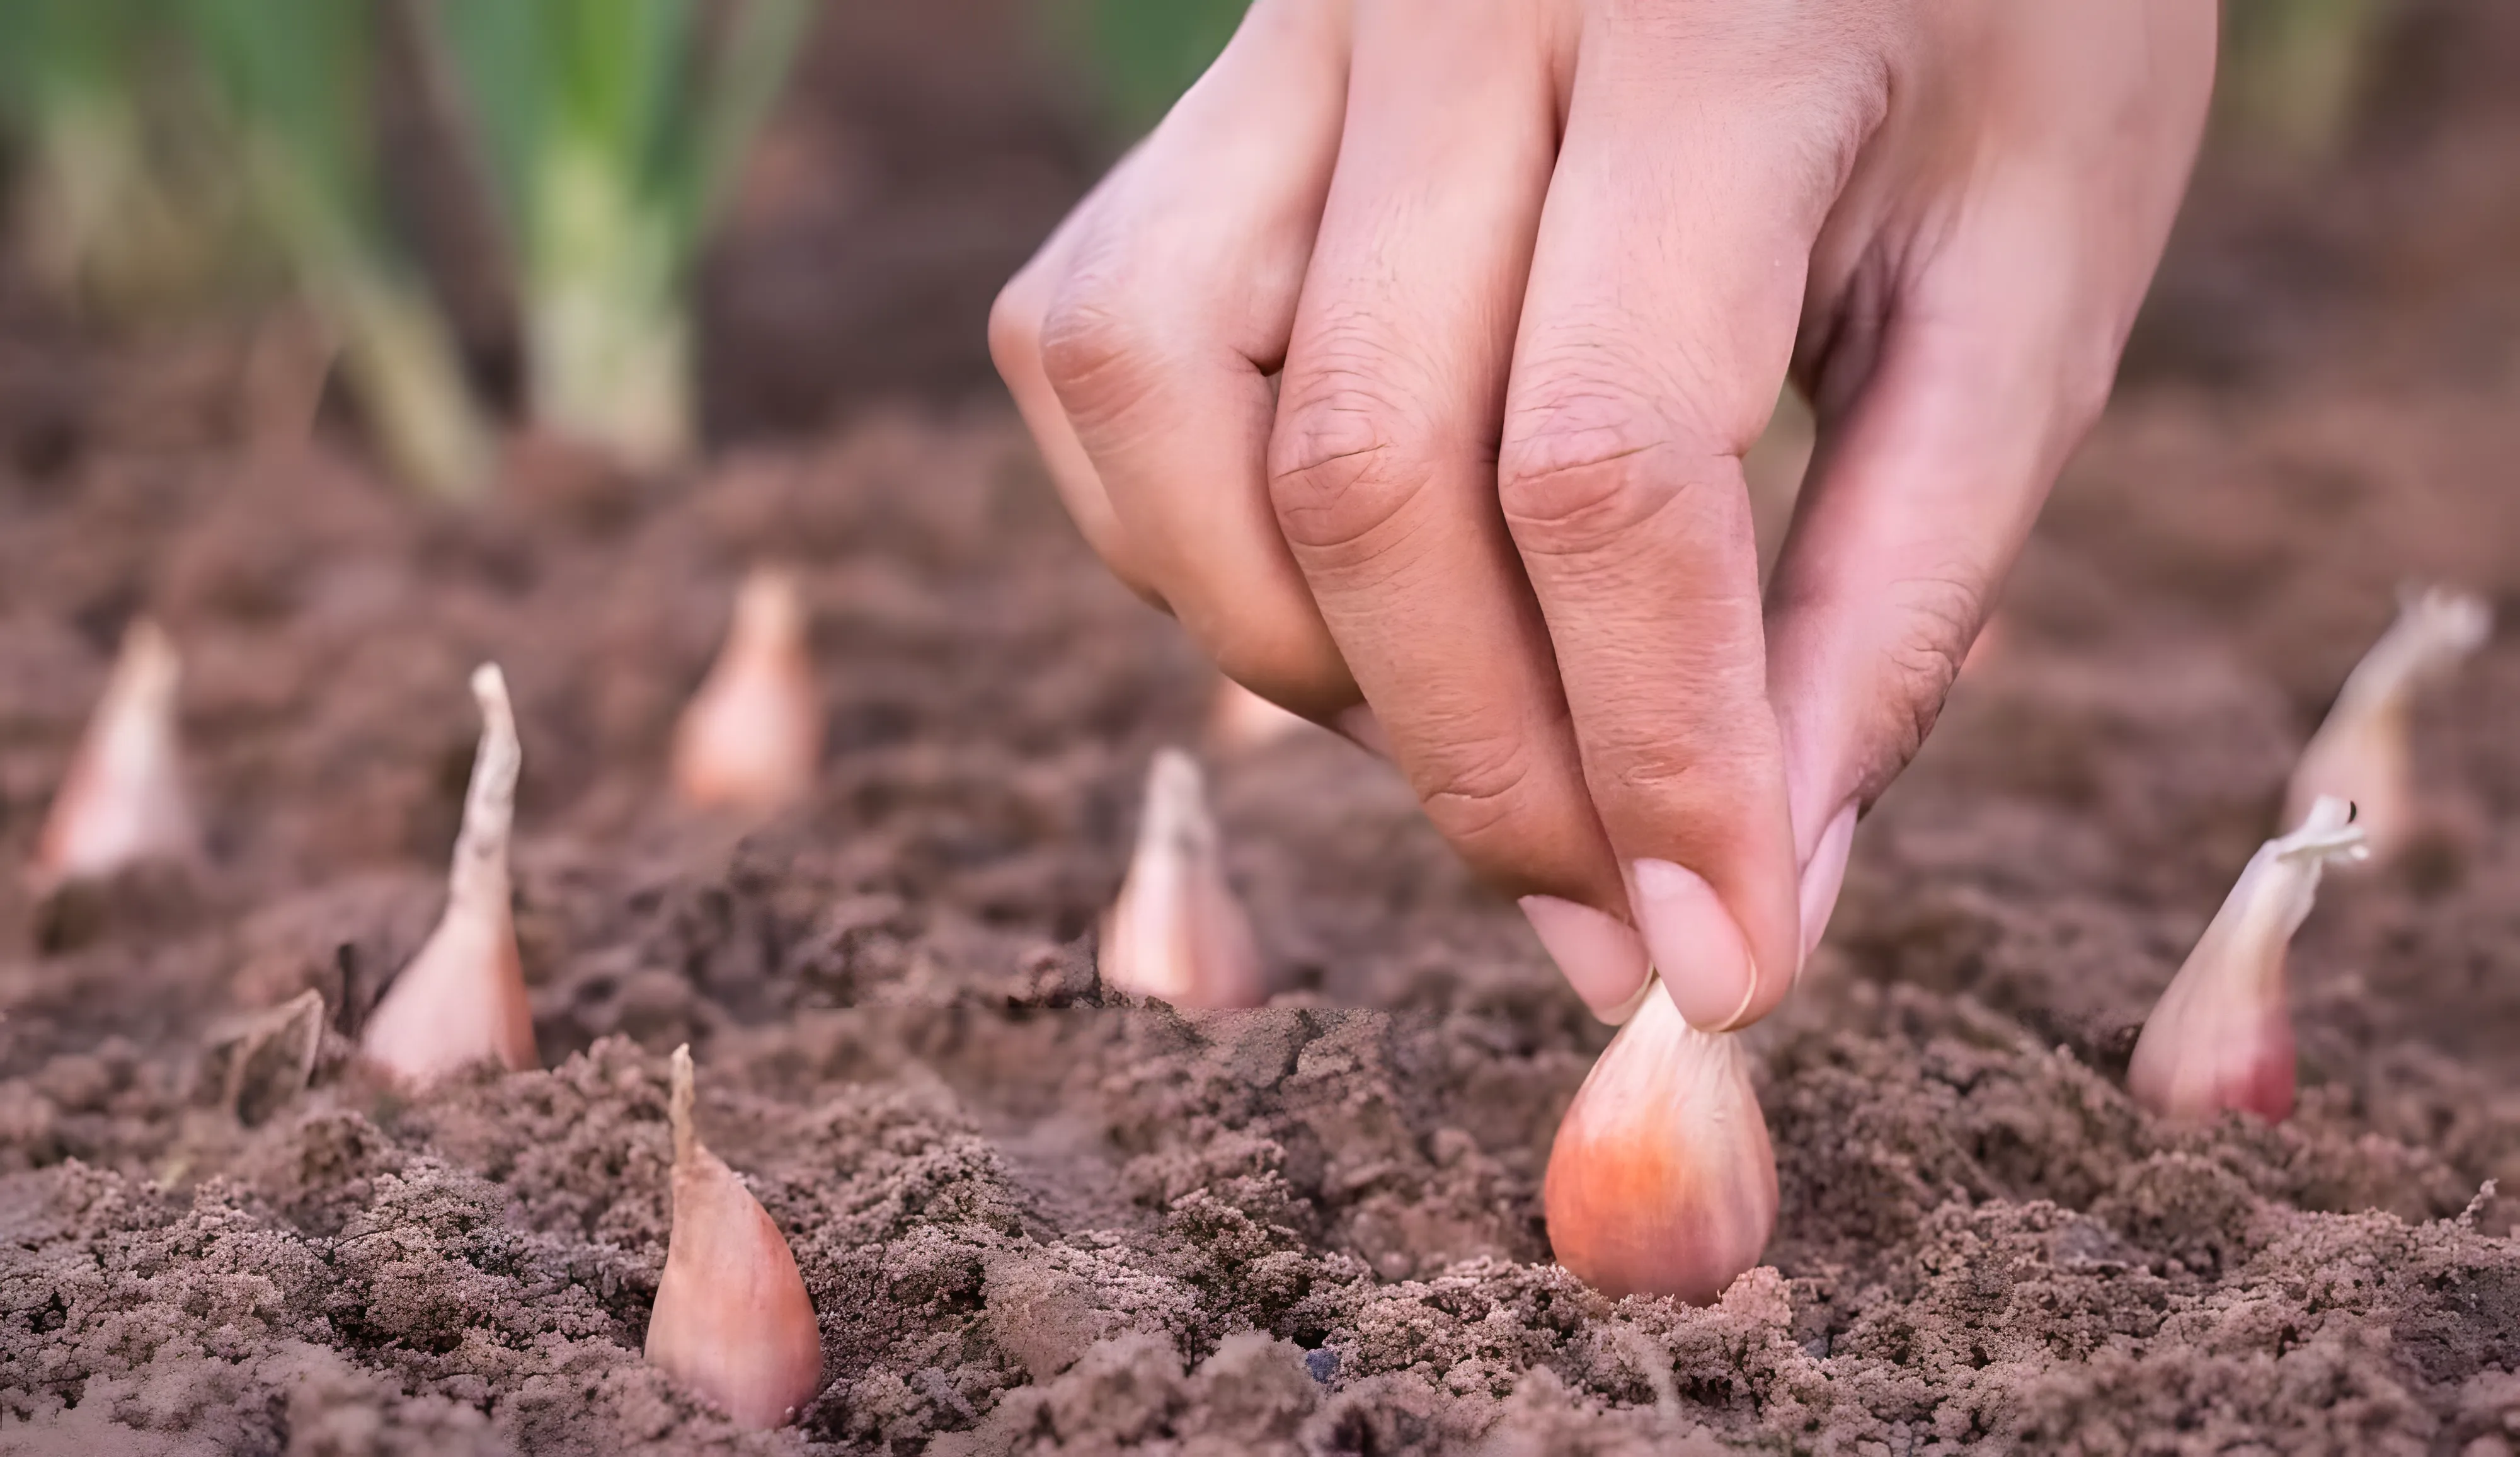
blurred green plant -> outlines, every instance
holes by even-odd
[[[554,433],[597,443],[634,467],[667,467],[692,453],[698,433],[691,286],[695,263],[758,129],[780,92],[814,8],[808,0],[436,0],[431,7],[506,226],[521,289],[530,409]]]
[[[1220,54],[1244,14],[1249,0],[1048,0],[1052,23],[1068,48],[1082,60],[1109,121],[1126,136],[1134,138],[1152,126]]]
[[[2375,45],[2390,9],[2389,0],[2226,0],[2223,59],[2216,105],[2223,120],[2243,143],[2307,162],[2324,159],[2340,144],[2362,97]]]
[[[492,467],[491,437],[470,387],[451,332],[420,274],[397,250],[388,226],[377,153],[373,107],[378,17],[374,0],[185,0],[183,12],[198,59],[223,113],[225,142],[247,197],[340,352],[340,363],[385,462],[402,479],[437,495],[466,499],[486,490]]]
[[[19,158],[15,217],[30,272],[49,291],[102,314],[118,318],[151,312],[203,293],[235,252],[238,219],[197,145],[188,146],[187,108],[199,100],[171,84],[169,60],[152,28],[158,11],[144,0],[0,0],[0,114]]]

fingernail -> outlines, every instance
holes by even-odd
[[[1704,1031],[1727,1030],[1738,1024],[1748,1011],[1756,990],[1755,970],[1745,937],[1710,884],[1692,871],[1668,861],[1642,859],[1632,863],[1630,873],[1642,936],[1676,1007],[1689,1024]]]
[[[1342,735],[1368,751],[1387,761],[1396,762],[1388,737],[1369,705],[1359,704],[1334,715],[1334,726]]]
[[[1618,1025],[1632,1015],[1648,980],[1648,965],[1643,943],[1635,931],[1609,915],[1581,904],[1550,895],[1533,894],[1518,902],[1544,946],[1575,991],[1603,1022]]]
[[[1823,833],[1802,876],[1798,896],[1802,933],[1802,956],[1806,962],[1821,941],[1841,890],[1859,807],[1851,800],[1837,813]]]

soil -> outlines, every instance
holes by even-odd
[[[1106,578],[1071,533],[1003,402],[968,392],[989,282],[1085,174],[1081,131],[1043,140],[967,67],[881,68],[835,41],[818,65],[894,76],[870,107],[963,117],[957,184],[748,215],[729,254],[773,261],[837,216],[891,234],[785,314],[801,264],[719,270],[716,346],[786,384],[714,383],[723,452],[693,479],[637,483],[524,441],[505,498],[476,516],[432,512],[379,481],[331,413],[311,439],[270,427],[234,332],[133,343],[75,328],[22,295],[0,306],[0,867],[21,865],[126,619],[156,615],[187,654],[184,722],[211,843],[207,863],[38,898],[0,879],[0,1452],[1675,1452],[2509,1453],[2520,1440],[2519,1198],[2520,1008],[2520,635],[2505,633],[2415,718],[2429,828],[2399,866],[2333,877],[2293,956],[2304,1094],[2293,1119],[2179,1129],[2137,1112],[2120,1086],[2135,1028],[2275,814],[2288,763],[2407,577],[2462,582],[2520,621],[2520,273],[2517,125],[2497,82],[2520,49],[2500,21],[2441,40],[2416,5],[2400,61],[2430,80],[2338,168],[2290,178],[2210,167],[2113,412],[2063,484],[1931,746],[1861,832],[1842,908],[1801,992],[1754,1042],[1783,1190],[1776,1242],[1714,1307],[1602,1298],[1552,1263],[1537,1193],[1555,1119],[1605,1040],[1508,906],[1470,884],[1380,763],[1324,733],[1208,758],[1231,857],[1280,990],[1265,1010],[1219,1016],[1125,1002],[1096,984],[1091,925],[1116,887],[1148,755],[1197,737],[1212,680],[1175,629]],[[822,1320],[827,1385],[795,1430],[739,1434],[640,1358],[667,1234],[666,1053],[688,1039],[700,1063],[700,1127],[787,1231]],[[465,674],[484,658],[505,665],[523,728],[517,911],[545,1071],[473,1075],[416,1100],[382,1089],[349,1056],[361,1020],[434,920],[475,726]],[[690,820],[660,791],[672,717],[706,666],[742,570],[767,557],[803,569],[831,730],[813,802],[766,826]],[[905,296],[929,298],[887,383],[863,338],[818,394],[779,347]],[[240,1051],[232,1020],[315,989],[325,1010],[310,1086]],[[883,154],[897,128],[804,110],[768,152],[773,202],[783,167]],[[965,77],[927,104],[893,72]]]

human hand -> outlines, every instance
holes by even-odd
[[[991,347],[1083,533],[1121,578],[1173,613],[1226,672],[1266,697],[1387,751],[1458,851],[1522,904],[1577,991],[1605,1015],[1633,1005],[1652,957],[1682,1013],[1704,1029],[1746,1024],[1782,999],[1834,904],[1857,816],[1916,752],[2054,475],[2098,413],[2185,181],[2211,90],[2217,16],[2198,0],[1257,0],[1224,56],[1006,289],[991,319]],[[1741,465],[1789,371],[1815,402],[1820,443],[1763,611]]]

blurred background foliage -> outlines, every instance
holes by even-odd
[[[1064,50],[1086,72],[1105,120],[1121,136],[1132,140],[1152,125],[1220,54],[1247,8],[1246,0],[1047,0],[1047,17]]]
[[[6,139],[9,236],[29,276],[80,313],[125,327],[210,307],[256,312],[285,303],[319,321],[329,359],[378,456],[415,486],[459,499],[490,486],[507,401],[526,429],[583,443],[642,475],[678,471],[700,447],[700,260],[735,200],[748,155],[814,25],[835,17],[878,36],[891,22],[836,8],[859,0],[0,0],[0,138]],[[2308,176],[2354,140],[2393,21],[2416,0],[2224,0],[2228,24],[2214,149],[2256,155]],[[1024,29],[1069,81],[1087,166],[1149,128],[1224,47],[1245,0],[935,0],[966,22]],[[510,320],[498,354],[448,321],[447,294],[484,296],[473,258],[451,272],[429,234],[450,211],[477,213],[498,283],[485,294]],[[397,108],[444,152],[461,200],[423,188],[380,146]],[[790,355],[712,359],[708,374],[744,375],[756,399],[785,388],[758,383],[812,353],[791,337]],[[906,135],[880,144],[904,167],[950,165],[951,148]],[[792,262],[790,290],[851,288],[823,256]],[[840,68],[817,82],[881,90],[881,71]],[[987,47],[972,52],[973,88],[991,85]],[[817,183],[789,173],[782,188],[808,197]],[[1004,252],[1029,246],[1030,237],[986,242]],[[1048,193],[1067,183],[1000,179]]]

